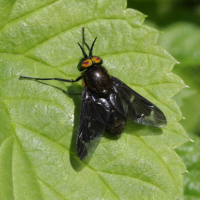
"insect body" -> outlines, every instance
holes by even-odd
[[[71,80],[56,78],[37,78],[21,76],[19,77],[22,78],[40,80],[56,80],[68,82],[76,82],[82,79],[84,83],[84,88],[82,92],[82,98],[81,111],[77,135],[76,146],[77,154],[80,159],[85,160],[89,158],[96,147],[105,131],[112,135],[119,136],[123,132],[126,123],[126,119],[128,119],[139,124],[156,127],[164,127],[167,123],[166,118],[162,111],[156,106],[129,87],[117,78],[108,74],[107,70],[102,65],[103,61],[100,57],[92,55],[93,47],[97,38],[96,37],[91,47],[85,42],[84,29],[83,27],[83,44],[85,44],[89,52],[88,56],[82,46],[78,43],[82,51],[84,57],[80,61],[77,67],[80,72],[82,72],[80,77],[75,80]],[[64,91],[63,91],[65,94],[70,94]]]

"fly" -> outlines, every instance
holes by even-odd
[[[81,95],[82,95],[81,111],[80,116],[76,142],[76,149],[78,157],[82,160],[86,160],[91,157],[99,142],[104,133],[107,132],[112,135],[119,137],[124,130],[127,119],[136,123],[149,126],[163,128],[167,123],[166,118],[163,112],[155,105],[133,90],[119,79],[109,74],[103,65],[103,60],[98,56],[93,55],[93,48],[97,38],[96,36],[90,48],[85,41],[84,27],[82,29],[83,44],[85,44],[88,50],[89,54],[87,54],[79,42],[78,44],[83,54],[83,57],[78,64],[77,68],[82,74],[75,80],[70,80],[58,78],[37,78],[22,76],[20,76],[21,79],[48,80],[55,80],[67,82],[76,82],[82,79],[84,83],[84,87]],[[72,94],[65,91],[62,92],[71,95],[77,95],[77,93]]]

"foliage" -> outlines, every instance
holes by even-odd
[[[173,149],[188,141],[188,137],[178,121],[183,118],[176,101],[169,99],[185,87],[184,82],[176,75],[170,72],[177,61],[161,47],[155,46],[159,35],[158,31],[143,24],[145,16],[136,10],[126,9],[126,0],[78,1],[63,0],[27,1],[19,1],[0,0],[0,7],[0,101],[0,136],[0,190],[1,200],[13,199],[18,200],[44,199],[48,200],[63,199],[156,199],[183,199],[183,186],[182,173],[186,171],[184,164]],[[75,78],[79,75],[76,66],[82,54],[76,42],[81,42],[81,30],[82,26],[86,27],[86,40],[90,44],[97,35],[98,39],[94,50],[95,54],[103,58],[105,66],[111,74],[118,77],[135,90],[154,103],[165,113],[169,125],[162,130],[138,125],[128,122],[125,130],[121,137],[117,140],[105,134],[89,163],[83,163],[77,158],[75,150],[75,141],[80,111],[81,97],[67,96],[61,92],[58,87],[74,93],[83,89],[80,84],[66,84],[54,81],[39,82],[27,80],[19,80],[20,75],[39,77],[46,77]]]
[[[161,1],[157,0],[147,0],[133,1],[129,0],[127,5],[131,6],[132,5],[149,16],[147,24],[150,24],[163,32],[159,38],[158,44],[162,46],[170,52],[181,64],[175,66],[173,72],[181,76],[186,84],[190,88],[185,88],[173,98],[178,102],[184,117],[187,119],[181,121],[181,123],[195,143],[190,142],[178,148],[177,152],[178,152],[182,159],[186,164],[188,171],[189,172],[184,174],[185,190],[185,199],[200,199],[199,188],[200,182],[199,167],[199,158],[198,151],[199,153],[200,129],[199,123],[200,115],[200,108],[199,104],[200,94],[200,84],[199,80],[200,74],[200,40],[199,36],[200,32],[200,5],[199,1],[193,0],[187,0],[183,1],[179,0],[174,1],[168,0]],[[150,6],[152,6],[150,10]]]

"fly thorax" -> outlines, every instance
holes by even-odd
[[[112,79],[110,75],[109,75],[104,67],[100,66],[94,66],[88,70],[83,74],[83,78],[86,86],[87,86],[89,90],[98,94],[101,96],[107,97],[111,92],[112,88]]]

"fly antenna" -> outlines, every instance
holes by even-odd
[[[89,53],[89,56],[92,56],[93,47],[96,41],[97,37],[96,37],[93,42]]]
[[[79,47],[80,47],[85,58],[87,58],[88,57],[83,48],[80,44],[81,43],[78,43]]]
[[[85,44],[90,53],[90,49],[88,45],[85,41],[85,34],[84,33],[85,27],[82,27],[82,34],[83,40],[83,44]]]

